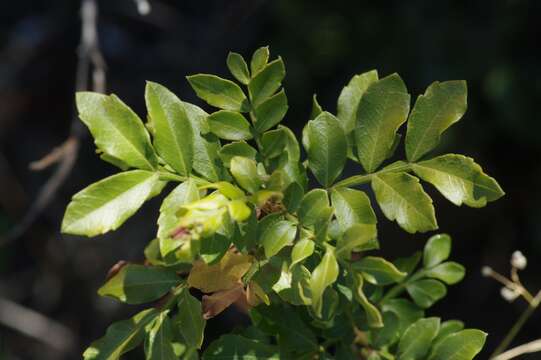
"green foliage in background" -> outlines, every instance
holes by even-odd
[[[85,359],[114,359],[142,345],[147,359],[333,359],[470,360],[482,349],[486,334],[479,330],[465,329],[463,322],[425,316],[425,311],[446,295],[447,287],[463,279],[466,269],[450,260],[451,238],[445,234],[431,236],[421,253],[391,261],[378,256],[377,220],[369,194],[354,187],[368,183],[383,214],[411,234],[438,229],[432,198],[423,190],[423,180],[456,205],[480,207],[503,196],[502,188],[469,157],[453,154],[429,157],[444,131],[461,118],[467,108],[465,81],[434,82],[415,102],[410,112],[410,95],[397,73],[381,78],[375,70],[354,76],[338,97],[337,115],[323,110],[315,98],[310,118],[301,137],[307,159],[301,158],[301,146],[292,131],[280,123],[288,111],[287,97],[281,86],[286,71],[281,57],[270,61],[268,47],[256,50],[248,64],[240,54],[230,53],[226,64],[237,82],[204,73],[187,77],[197,96],[218,109],[210,115],[197,106],[182,101],[163,86],[148,81],[145,96],[148,113],[146,124],[119,98],[93,93],[77,93],[77,104],[81,119],[90,129],[101,157],[123,171],[96,183],[76,194],[68,207],[61,227],[64,233],[93,236],[116,230],[149,199],[175,184],[161,204],[156,235],[145,248],[145,265],[118,264],[98,293],[128,304],[151,304],[130,319],[115,323],[83,353]],[[221,337],[203,348],[205,324],[234,303],[248,311],[253,325]],[[340,177],[347,162],[358,164],[359,174],[345,179]],[[390,161],[401,142],[405,143],[406,160]],[[321,187],[309,188],[309,172]],[[398,131],[406,122],[405,137]]]

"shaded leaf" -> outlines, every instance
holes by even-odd
[[[191,347],[200,349],[202,345],[204,336],[204,332],[206,321],[203,317],[201,302],[191,295],[188,289],[184,288],[178,299],[178,311],[173,321],[180,332],[186,344]]]
[[[275,255],[284,247],[290,245],[293,241],[295,237],[296,233],[296,226],[291,221],[281,220],[270,225],[261,236],[260,242],[264,248],[266,258],[269,258]]]
[[[237,283],[233,288],[216,292],[211,295],[204,295],[202,299],[203,317],[207,320],[216,316],[222,312],[241,297],[245,295],[243,287],[241,283]]]
[[[380,257],[367,256],[352,264],[352,269],[362,273],[364,278],[370,283],[377,285],[386,285],[399,282],[406,276],[406,273],[401,272],[391,263]]]
[[[276,347],[269,345],[237,335],[228,334],[226,335],[222,335],[219,339],[212,342],[203,354],[203,360],[225,360],[253,360],[258,359],[279,360],[280,358],[278,349]]]
[[[416,304],[422,308],[428,308],[441,299],[446,296],[447,290],[444,284],[439,281],[431,279],[422,279],[407,284],[406,287],[407,291],[410,295]]]
[[[144,347],[146,359],[149,360],[177,360],[178,358],[175,351],[173,340],[173,332],[171,322],[168,316],[168,311],[161,311],[159,314],[147,330],[147,336]]]
[[[377,307],[370,302],[366,296],[363,289],[364,282],[363,278],[360,274],[352,273],[351,276],[353,280],[353,287],[355,291],[353,293],[354,298],[356,299],[363,308],[366,313],[368,326],[372,327],[379,328],[383,326],[383,319],[381,314]]]
[[[315,93],[312,98],[312,108],[311,112],[310,117],[311,120],[316,118],[317,116],[323,112],[323,110],[320,104],[318,103],[317,96]]]

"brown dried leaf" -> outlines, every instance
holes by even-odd
[[[205,294],[202,299],[203,315],[204,319],[209,319],[219,314],[227,308],[245,294],[244,289],[242,283],[237,283],[234,287],[228,290],[219,291],[209,296]]]

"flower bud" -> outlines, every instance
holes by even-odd
[[[507,301],[509,302],[513,302],[519,295],[519,293],[518,292],[507,287],[502,287],[500,291],[501,296]]]
[[[517,250],[512,254],[511,259],[511,265],[515,268],[522,270],[526,268],[527,264],[527,260],[525,256],[519,251]]]

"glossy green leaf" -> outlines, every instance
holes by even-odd
[[[451,237],[446,234],[438,234],[431,237],[426,244],[424,248],[423,259],[423,264],[425,268],[432,267],[439,264],[444,261],[449,257],[451,250]]]
[[[398,346],[398,360],[410,360],[423,359],[428,354],[432,340],[435,338],[439,330],[440,324],[440,319],[433,317],[431,318],[421,319],[417,321],[408,328],[400,339]]]
[[[261,47],[256,50],[253,54],[250,65],[252,73],[252,76],[254,76],[260,71],[264,68],[268,61],[270,53],[269,50],[269,46],[264,46],[266,47]]]
[[[393,344],[398,341],[400,336],[399,331],[399,319],[397,315],[393,312],[387,311],[382,314],[383,325],[380,329],[376,329],[372,330],[372,341],[374,345],[378,348],[385,346],[389,346]]]
[[[147,337],[145,340],[145,347],[144,345],[145,355],[147,360],[177,360],[178,358],[175,352],[172,324],[168,316],[168,311],[161,311],[159,314],[147,330]]]
[[[394,313],[398,317],[399,321],[399,334],[402,335],[405,331],[411,324],[424,317],[424,311],[413,303],[405,299],[400,298],[394,299],[387,300],[383,303],[381,307],[383,312],[389,311]]]
[[[437,229],[438,225],[435,217],[435,213],[431,198],[425,193],[417,178],[406,173],[388,173],[374,176],[372,180],[372,188],[375,194],[377,201],[386,217],[397,222],[403,229],[411,233],[419,232],[424,232]]]
[[[460,120],[467,108],[467,89],[465,81],[448,81],[444,82],[434,82],[427,89],[424,94],[418,97],[408,121],[406,140],[406,153],[408,160],[412,162],[416,161],[431,150],[436,147],[439,142],[441,134],[453,124]]]
[[[363,289],[364,281],[363,276],[360,274],[352,273],[353,285],[354,292],[353,293],[354,297],[359,303],[363,308],[366,313],[368,326],[374,328],[380,328],[384,325],[382,316],[380,312],[376,306],[369,301],[365,294]]]
[[[422,308],[428,308],[441,299],[446,296],[447,292],[446,286],[437,280],[429,279],[422,279],[407,284],[406,287],[407,291],[412,298],[416,304]]]
[[[399,270],[408,274],[408,275],[412,273],[415,269],[419,263],[422,257],[422,252],[418,251],[408,257],[405,257],[396,259],[393,263]]]
[[[220,158],[226,167],[230,167],[231,159],[235,156],[239,156],[255,160],[258,151],[244,141],[237,141],[239,142],[234,142],[224,145],[220,150],[219,154]]]
[[[310,116],[310,120],[314,119],[320,114],[324,111],[323,110],[317,99],[317,95],[315,93],[312,98],[312,108]]]
[[[352,269],[362,273],[365,279],[370,283],[377,285],[387,285],[401,281],[406,275],[406,273],[401,272],[391,263],[380,257],[367,256],[352,264]]]
[[[282,269],[282,275],[278,281],[272,289],[277,292],[281,299],[293,305],[312,305],[310,283],[311,273],[307,268],[299,264],[299,265],[290,267],[286,270]],[[286,286],[276,291],[275,286],[279,284],[283,277],[286,279]]]
[[[168,238],[178,223],[178,217],[177,213],[181,209],[183,205],[199,200],[199,191],[194,181],[193,180],[189,180],[179,185],[168,194],[163,201],[160,207],[160,215],[158,219],[158,238]]]
[[[238,187],[229,182],[225,181],[220,181],[220,182],[209,184],[210,185],[200,186],[199,189],[216,189],[223,195],[232,200],[242,198],[245,196],[245,193]]]
[[[256,107],[275,93],[281,85],[282,80],[285,76],[285,67],[281,57],[269,63],[260,71],[255,74],[248,85],[248,89],[251,96],[251,100],[254,106]]]
[[[355,131],[355,140],[358,152],[358,157],[365,170],[369,173],[374,172],[388,156],[391,149],[395,141],[395,136],[398,129],[406,120],[409,109],[410,97],[402,80],[397,74],[392,74],[372,84],[367,88],[362,97],[358,106]]]
[[[320,184],[328,188],[341,173],[345,164],[347,153],[347,144],[344,132],[341,127],[337,119],[331,114],[327,112],[323,112],[315,119],[308,122],[303,131],[303,143],[308,155],[308,166]]]
[[[285,190],[284,195],[283,202],[287,209],[291,213],[295,213],[299,207],[301,203],[302,199],[304,195],[304,190],[300,184],[296,182],[292,182]]]
[[[248,66],[242,55],[234,52],[229,52],[228,56],[226,61],[228,68],[233,76],[240,82],[245,85],[249,84],[250,78],[250,73],[248,69]]]
[[[304,195],[300,204],[298,211],[298,216],[300,221],[303,225],[308,226],[313,225],[323,220],[327,217],[327,210],[330,209],[329,204],[328,196],[326,191],[322,189],[313,189]]]
[[[281,220],[270,225],[261,236],[260,242],[264,248],[266,258],[269,258],[275,255],[284,247],[292,244],[296,234],[296,226],[291,222],[285,220]]]
[[[187,78],[191,86],[199,97],[211,105],[225,110],[245,112],[249,111],[249,104],[244,93],[238,85],[229,80],[223,79],[214,75],[202,74],[195,75],[189,76]]]
[[[201,239],[200,250],[200,255],[204,262],[210,265],[217,263],[225,254],[229,248],[231,244],[231,239],[221,234],[216,233],[212,235],[205,237]]]
[[[333,249],[329,248],[328,247],[321,261],[313,271],[310,281],[310,285],[312,296],[312,306],[317,315],[321,313],[323,294],[326,288],[333,284],[337,279],[339,272],[339,268],[334,253]]]
[[[377,235],[377,230],[375,225],[361,224],[355,224],[344,232],[342,236],[338,239],[336,247],[336,257],[350,260],[351,256],[351,251],[355,250],[358,251],[363,251],[377,249],[379,246],[376,239]]]
[[[131,216],[135,213],[153,192],[155,186],[159,183],[158,174],[141,170],[133,170],[114,175],[94,183],[73,196],[72,200],[66,210],[62,224],[62,232],[77,235],[85,235],[90,237],[106,233],[111,230],[115,230],[120,226]]]
[[[224,110],[220,110],[210,115],[207,120],[211,132],[223,139],[230,140],[247,140],[252,138],[252,136],[249,123],[243,115],[237,112]]]
[[[104,336],[91,344],[84,352],[83,357],[86,360],[119,360],[121,355],[131,350],[137,346],[143,341],[145,333],[144,328],[157,317],[159,313],[154,309],[148,309],[139,313],[130,319],[116,322],[109,326]]]
[[[180,332],[185,342],[188,346],[200,349],[202,345],[204,336],[204,332],[206,321],[203,317],[202,312],[201,302],[191,295],[188,289],[184,289],[180,295],[178,301],[178,312],[173,320],[175,325]]]
[[[93,137],[97,148],[112,157],[118,159],[132,167],[148,170],[154,170],[157,166],[158,160],[150,141],[150,137],[141,120],[130,108],[114,95],[108,96],[90,92],[79,92],[76,96],[76,102],[80,118],[89,129]]]
[[[247,191],[251,193],[255,193],[259,190],[261,183],[257,171],[256,161],[250,159],[238,156],[236,156],[231,159],[230,170],[233,176],[239,185]]]
[[[441,324],[440,329],[437,336],[434,340],[432,347],[433,348],[435,348],[442,341],[448,336],[452,334],[460,331],[464,329],[464,324],[462,321],[456,320],[449,320],[442,323]]]
[[[461,265],[455,262],[445,262],[434,267],[425,272],[425,276],[435,278],[444,282],[449,285],[455,284],[459,282],[464,278],[465,272],[465,268]]]
[[[237,335],[228,334],[222,336],[210,344],[203,354],[203,360],[253,360],[257,359],[278,360],[280,359],[278,348],[253,340]]]
[[[180,174],[185,176],[190,174],[192,168],[193,154],[193,132],[190,121],[185,112],[183,104],[176,95],[161,85],[151,82],[147,82],[145,93],[145,99],[151,123],[154,129],[154,145],[159,155],[175,170]]]
[[[108,296],[129,304],[140,304],[149,302],[160,298],[173,288],[181,283],[181,278],[177,276],[174,270],[159,267],[128,264],[121,268],[119,272],[106,282],[98,291],[99,296]]]
[[[364,93],[365,93],[369,86],[378,81],[378,74],[376,70],[372,70],[355,76],[351,79],[347,86],[343,88],[338,99],[337,112],[337,116],[341,123],[346,134],[352,132],[356,126],[357,112],[360,101]]]
[[[358,190],[346,188],[337,188],[332,191],[331,196],[332,204],[335,210],[335,214],[342,231],[345,231],[355,224],[375,225],[378,222],[376,216],[371,206],[368,196],[363,192]]]
[[[479,353],[484,346],[487,334],[477,329],[466,329],[450,335],[446,337],[432,349],[431,353],[428,359],[431,360],[471,360]]]
[[[283,88],[281,91],[262,102],[255,109],[255,114],[256,120],[254,124],[255,130],[259,133],[265,132],[280,123],[288,111],[288,104],[287,97]]]
[[[483,207],[488,202],[496,200],[505,194],[495,179],[485,174],[480,166],[474,162],[471,158],[460,155],[452,154],[447,154],[427,161],[423,161],[412,165],[414,172],[422,179],[432,184],[450,201],[456,205],[460,205],[463,203],[471,207]]]
[[[302,237],[293,247],[291,254],[291,263],[290,267],[292,267],[296,264],[302,261],[312,255],[314,251],[315,245],[314,241],[307,237]]]
[[[287,139],[287,135],[282,127],[281,129],[272,130],[266,132],[262,134],[261,141],[262,149],[261,153],[263,157],[268,159],[276,157],[281,155],[284,151],[286,145]]]

